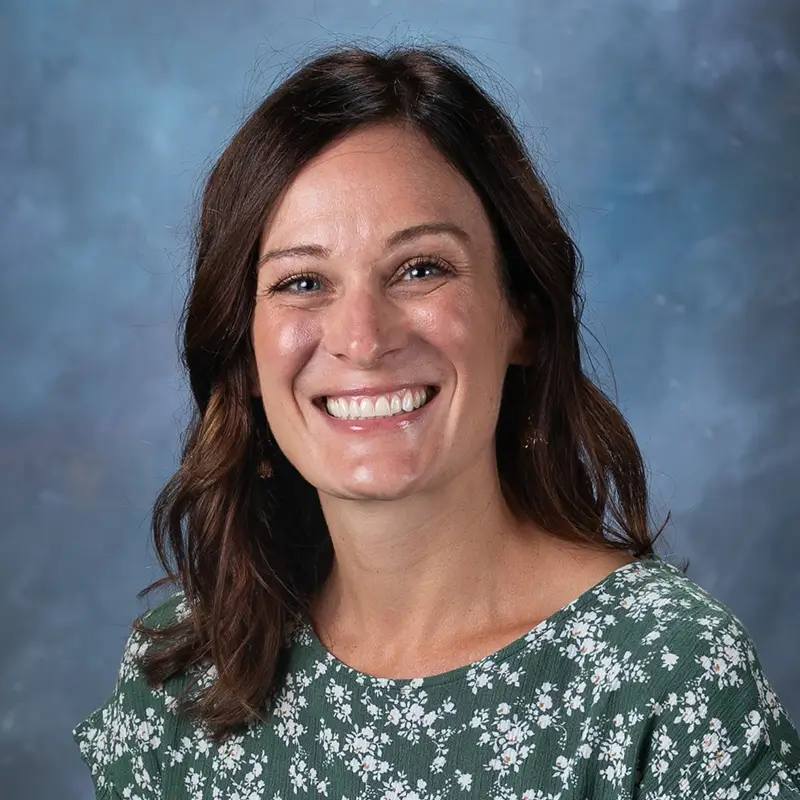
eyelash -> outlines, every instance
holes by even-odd
[[[424,266],[433,267],[443,273],[448,274],[452,274],[452,268],[444,260],[437,256],[429,255],[422,255],[415,257],[405,265],[402,271],[402,275],[404,276],[413,269]],[[303,280],[316,280],[321,282],[320,277],[316,273],[305,271],[301,271],[281,280],[267,290],[270,295],[283,292],[288,292],[291,285]],[[314,292],[294,292],[297,294],[310,294]],[[423,281],[427,278],[422,278],[418,279]]]

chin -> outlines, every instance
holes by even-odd
[[[392,479],[382,476],[380,480],[373,476],[359,480],[354,475],[351,480],[339,480],[335,482],[330,482],[327,487],[322,489],[326,494],[342,499],[365,501],[382,501],[401,500],[419,491],[419,480],[409,478],[405,476]]]

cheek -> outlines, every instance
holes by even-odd
[[[480,380],[480,376],[474,374],[476,370],[493,381],[495,370],[503,372],[507,363],[507,346],[501,322],[501,304],[494,298],[488,297],[482,302],[473,295],[469,296],[453,295],[443,302],[432,307],[419,310],[414,321],[415,326],[425,339],[447,354],[453,363],[470,369],[469,379],[471,383]]]
[[[253,345],[259,382],[266,402],[271,394],[268,390],[291,384],[298,371],[307,360],[314,347],[319,335],[318,326],[306,315],[257,314],[253,324]]]
[[[415,331],[424,339],[450,355],[460,353],[468,344],[470,337],[470,304],[456,293],[451,295],[438,297],[436,302],[418,307],[412,315],[412,324]]]

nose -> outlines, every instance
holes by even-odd
[[[354,367],[363,369],[371,367],[387,354],[403,348],[407,341],[407,327],[403,312],[377,289],[361,287],[352,289],[336,300],[329,309],[324,322],[323,341],[324,347],[331,355],[351,363]]]

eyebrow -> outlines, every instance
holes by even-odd
[[[414,225],[397,231],[390,235],[385,242],[385,247],[388,251],[427,235],[436,234],[449,234],[466,244],[470,242],[470,235],[463,229],[454,223],[443,221],[437,221]],[[305,244],[295,246],[272,249],[264,253],[259,259],[257,263],[259,267],[270,260],[289,257],[329,258],[331,254],[329,249],[317,244]]]

